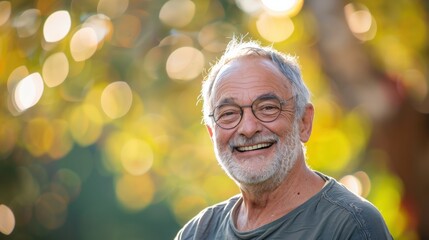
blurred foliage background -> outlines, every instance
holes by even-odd
[[[217,165],[206,129],[201,123],[201,105],[197,100],[204,74],[221,53],[233,35],[243,35],[299,57],[305,80],[312,91],[316,112],[314,132],[307,146],[308,163],[313,168],[335,177],[354,192],[372,201],[381,211],[395,239],[429,239],[429,180],[427,173],[429,166],[428,36],[427,15],[429,4],[422,0],[329,0],[325,1],[309,0],[161,0],[14,0],[0,2],[0,239],[172,239],[181,226],[204,207],[226,199],[240,191]]]

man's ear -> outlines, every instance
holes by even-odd
[[[213,138],[213,132],[212,128],[208,125],[206,125],[206,127],[211,139]]]
[[[304,111],[303,115],[300,120],[299,123],[299,127],[300,133],[299,131],[300,136],[300,140],[305,143],[306,142],[309,140],[312,130],[313,121],[314,115],[314,106],[311,104],[307,104]]]

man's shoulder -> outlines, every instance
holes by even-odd
[[[326,190],[322,192],[322,197],[334,205],[340,207],[345,208],[352,212],[359,211],[359,208],[367,209],[372,210],[378,213],[378,211],[374,205],[364,198],[354,193],[349,190],[343,185],[339,183],[334,179],[331,178]]]
[[[355,194],[350,191],[344,186],[331,177],[329,183],[323,191],[322,194],[322,199],[326,201],[329,208],[339,216],[343,216],[353,222],[360,231],[365,237],[373,236],[384,236],[389,235],[384,219],[378,209],[370,202],[362,197]]]
[[[241,195],[236,195],[225,201],[215,204],[204,209],[198,214],[189,221],[179,232],[175,239],[190,239],[191,235],[193,238],[191,239],[206,238],[213,235],[220,225],[221,225],[228,221],[230,212],[238,200],[240,199]]]

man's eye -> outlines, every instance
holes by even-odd
[[[270,104],[266,104],[264,105],[258,106],[257,111],[262,112],[269,112],[278,111],[280,109],[279,106]]]
[[[228,121],[235,118],[240,115],[240,108],[233,106],[221,106],[215,111],[215,115],[217,120]]]
[[[235,112],[230,111],[228,112],[221,113],[223,114],[220,116],[227,116],[235,114]]]
[[[264,105],[266,106],[262,106],[261,109],[262,110],[267,110],[278,109],[278,107],[273,105]]]
[[[240,114],[239,113],[238,111],[231,110],[227,110],[229,111],[224,111],[220,113],[219,112],[218,119],[227,118],[233,117]]]

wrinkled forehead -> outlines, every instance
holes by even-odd
[[[288,92],[291,92],[291,86],[290,82],[282,73],[274,62],[267,58],[259,56],[246,56],[232,61],[226,64],[221,68],[214,81],[211,98],[213,105],[226,91],[233,93],[254,92],[256,88],[260,92],[279,92],[279,95],[284,95]],[[226,96],[230,98],[235,96]],[[278,96],[282,98],[287,96]]]
[[[256,67],[270,71],[275,72],[277,71],[280,75],[281,73],[277,67],[271,60],[266,57],[260,56],[256,56],[250,55],[252,56],[246,56],[235,59],[230,61],[223,66],[222,67],[219,71],[215,79],[215,85],[221,80],[225,78],[230,74],[235,72],[236,71],[247,69],[251,67]]]

